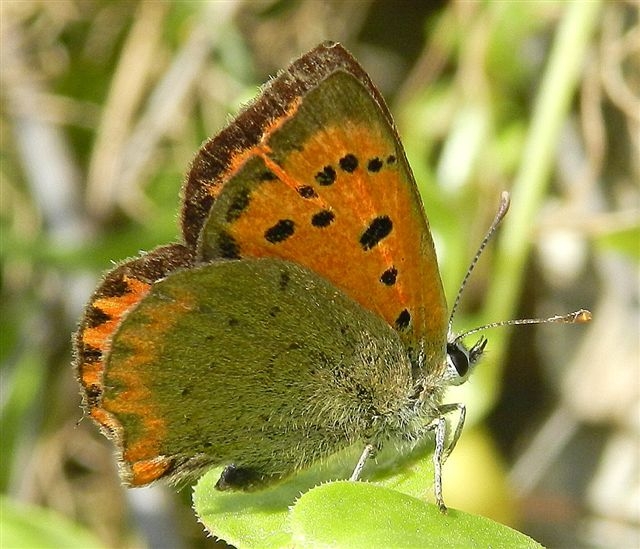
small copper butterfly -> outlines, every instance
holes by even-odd
[[[364,70],[340,44],[326,42],[298,59],[265,87],[259,97],[217,136],[205,143],[195,157],[183,187],[182,242],[163,246],[117,267],[107,274],[89,301],[75,339],[76,365],[86,411],[120,451],[120,474],[126,485],[141,486],[163,478],[173,482],[194,477],[215,466],[225,466],[216,488],[250,490],[269,485],[348,446],[359,445],[363,452],[351,478],[357,479],[368,458],[390,440],[416,441],[435,430],[435,490],[437,503],[444,509],[440,478],[442,464],[460,434],[464,418],[464,405],[442,403],[445,387],[465,381],[486,345],[484,337],[468,350],[452,332],[431,234],[418,191],[388,108]],[[452,436],[447,436],[444,415],[457,410],[460,418]],[[587,320],[588,312],[579,311],[563,321]]]

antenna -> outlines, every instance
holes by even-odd
[[[467,270],[459,289],[455,300],[451,310],[448,327],[449,334],[451,332],[452,322],[460,300],[463,291],[471,274],[475,267],[484,249],[493,236],[506,214],[509,208],[510,202],[510,194],[506,191],[502,191],[499,208],[491,225],[488,230]]]
[[[453,345],[465,337],[478,332],[497,327],[530,324],[563,323],[567,323],[576,324],[589,322],[592,318],[592,313],[584,308],[574,312],[562,315],[557,315],[546,318],[540,318],[520,319],[494,322],[467,331],[455,336],[448,342]],[[493,236],[508,211],[510,203],[510,194],[506,191],[502,191],[499,208],[491,225],[488,230],[477,251],[464,277],[452,308],[449,321],[449,334],[453,333],[451,329],[454,316],[464,289],[470,276],[474,269],[484,249]]]
[[[591,312],[585,309],[581,309],[571,313],[544,318],[521,319],[495,322],[469,330],[460,334],[456,335],[451,343],[455,343],[467,336],[478,332],[497,327],[506,326],[532,324],[561,323],[566,323],[577,324],[589,322],[592,318]]]

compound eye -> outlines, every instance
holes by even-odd
[[[450,363],[454,366],[457,373],[461,378],[465,377],[469,370],[470,363],[468,354],[465,349],[461,348],[458,344],[447,344],[447,353]]]

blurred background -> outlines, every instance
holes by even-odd
[[[445,467],[445,498],[450,506],[510,524],[550,547],[637,547],[640,543],[640,353],[638,263],[640,256],[640,35],[638,2],[459,2],[299,0],[190,2],[3,1],[1,5],[1,168],[0,433],[3,546],[100,547],[213,547],[190,509],[190,489],[122,489],[117,476],[112,446],[82,414],[69,343],[84,305],[103,272],[117,262],[178,238],[179,186],[200,143],[221,129],[269,76],[324,39],[340,40],[356,55],[389,103],[419,185],[434,235],[448,299],[451,303],[469,262],[496,210],[501,190],[512,190],[512,210],[498,238],[486,251],[466,290],[455,323],[457,331],[495,320],[559,314],[585,307],[595,314],[591,324],[526,327],[488,331],[489,351],[470,382],[446,400],[466,402],[470,418],[459,445]]]

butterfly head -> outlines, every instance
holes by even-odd
[[[467,348],[459,338],[453,338],[447,343],[446,354],[446,368],[444,376],[446,381],[449,385],[459,385],[465,382],[469,377],[472,371],[482,355],[488,340],[482,336],[471,348]]]

